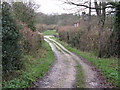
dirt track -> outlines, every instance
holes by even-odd
[[[94,70],[92,66],[86,63],[86,62],[76,55],[69,51],[61,45],[61,44],[50,38],[50,36],[45,36],[45,41],[48,42],[52,49],[56,57],[56,60],[52,68],[49,72],[45,77],[41,79],[36,82],[34,87],[43,88],[73,88],[75,87],[76,75],[76,65],[77,65],[76,61],[82,66],[85,76],[85,83],[86,87],[84,88],[94,88],[105,87],[103,88],[107,87],[102,83],[104,82],[97,77],[98,72]]]

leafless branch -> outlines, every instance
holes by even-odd
[[[83,4],[75,3],[67,0],[65,3],[68,4],[72,5],[85,7],[91,9],[96,9],[101,10],[101,8],[96,4],[98,6],[92,7],[90,7],[87,5],[84,4],[88,2],[86,2]],[[107,4],[106,2],[106,7],[104,8],[114,8],[114,3],[112,2],[108,2]],[[93,2],[96,3],[98,2]]]

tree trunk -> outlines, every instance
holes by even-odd
[[[116,31],[115,38],[116,36],[115,40],[116,38],[116,44],[115,42],[116,48],[116,53],[119,59],[120,57],[120,1],[116,6],[116,13],[115,26],[115,33]]]
[[[89,21],[88,26],[88,31],[92,30],[91,29],[91,8],[89,8],[89,18],[88,23]],[[91,0],[89,0],[89,7],[91,7]]]
[[[106,10],[105,6],[105,2],[101,2],[99,6],[99,8],[101,8],[99,11],[97,17],[98,15],[99,24],[98,22],[99,32],[99,41],[98,50],[99,54],[98,52],[98,57],[101,58],[102,57],[103,45],[102,41],[103,41],[102,37],[103,33],[102,35],[104,28],[104,27],[105,22],[106,14],[105,8]]]

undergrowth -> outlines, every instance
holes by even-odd
[[[35,53],[37,53],[35,56],[34,52],[32,56],[32,54],[28,55],[24,55],[23,61],[24,67],[22,70],[18,71],[15,72],[20,72],[20,75],[12,79],[13,80],[3,81],[2,85],[3,83],[3,88],[24,88],[31,87],[35,81],[38,81],[36,80],[44,76],[49,69],[53,63],[55,58],[53,53],[48,43],[44,42],[43,46]]]
[[[85,80],[84,73],[82,69],[81,65],[77,64],[76,70],[77,68],[76,81],[76,87],[79,88],[85,88]]]

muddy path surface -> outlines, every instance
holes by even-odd
[[[50,38],[50,36],[45,36],[45,41],[48,42],[52,49],[52,50],[54,53],[56,57],[56,60],[53,66],[46,76],[44,78],[40,79],[35,83],[34,87],[39,88],[73,88],[75,87],[76,75],[76,65],[79,63],[81,65],[84,72],[85,78],[85,85],[86,87],[84,88],[100,88],[100,87],[104,88],[107,86],[103,83],[104,81],[99,79],[97,75],[98,75],[98,72],[95,70],[94,70],[92,66],[88,64],[83,60],[79,57],[73,53],[69,51],[61,45],[61,44]]]

